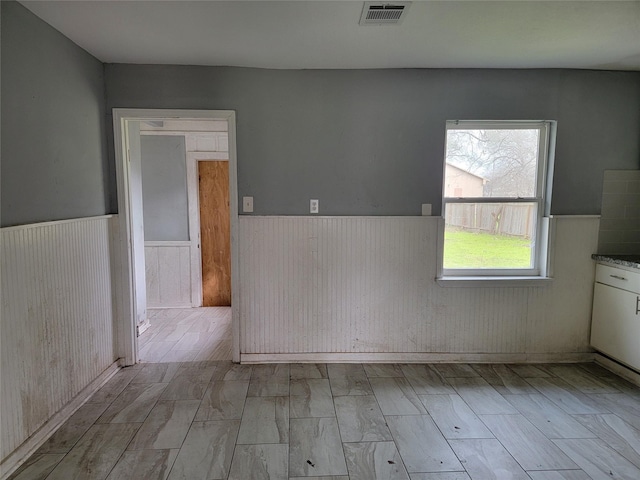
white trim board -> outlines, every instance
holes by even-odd
[[[70,223],[75,223],[83,221],[92,221],[102,219],[109,219],[115,216],[111,214],[106,215],[75,218],[71,219],[57,220],[30,224],[5,227],[0,228],[0,231],[4,232],[11,231],[45,227],[47,226],[60,225]]]
[[[113,108],[114,138],[118,196],[120,243],[120,252],[123,266],[120,280],[123,286],[121,293],[122,297],[122,305],[128,306],[120,317],[122,337],[118,342],[119,356],[123,357],[125,366],[137,363],[137,342],[135,331],[135,280],[133,266],[135,258],[131,248],[132,240],[132,216],[130,195],[133,188],[141,188],[131,184],[125,144],[126,123],[133,121],[158,120],[196,120],[207,119],[227,122],[227,128],[229,148],[228,152],[231,226],[232,314],[233,342],[232,346],[233,358],[236,362],[240,360],[239,337],[240,328],[238,323],[239,313],[239,264],[237,243],[238,239],[238,204],[235,112],[230,110],[181,110],[159,109],[137,109]]]
[[[593,362],[594,354],[590,352],[584,353],[551,353],[537,354],[503,353],[485,354],[455,353],[301,353],[279,354],[241,354],[241,363],[246,364],[271,363],[572,363]]]

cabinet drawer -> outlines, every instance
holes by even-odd
[[[640,293],[640,273],[632,272],[630,271],[601,264],[596,264],[596,282],[633,292]]]

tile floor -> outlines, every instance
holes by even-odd
[[[170,479],[206,480],[223,479],[366,479],[457,480],[514,479],[541,480],[640,479],[640,389],[594,364],[500,365],[438,364],[423,365],[345,364],[237,365],[224,361],[145,363],[121,370],[63,425],[13,478],[18,479]]]
[[[231,307],[204,307],[200,308],[174,309],[148,309],[148,315],[151,326],[139,337],[139,356],[141,362],[163,363],[211,360],[215,361],[232,359],[231,346]]]

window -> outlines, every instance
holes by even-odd
[[[553,122],[493,121],[447,121],[443,197],[444,226],[441,277],[545,277],[550,191],[550,150]]]

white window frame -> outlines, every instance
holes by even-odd
[[[508,120],[502,121],[456,120],[446,122],[446,132],[454,129],[477,130],[500,129],[539,129],[538,168],[536,182],[535,197],[473,197],[457,198],[445,196],[446,146],[443,168],[442,217],[440,224],[439,243],[438,281],[442,286],[450,282],[467,284],[480,280],[492,280],[507,284],[512,280],[527,280],[532,281],[549,279],[551,270],[549,260],[551,229],[550,219],[551,183],[553,172],[553,154],[555,147],[556,122],[552,121],[524,121]],[[532,268],[526,269],[482,269],[444,268],[444,238],[446,205],[457,203],[533,203],[537,205],[537,219],[535,233]]]

